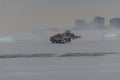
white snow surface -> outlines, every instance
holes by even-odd
[[[0,61],[0,80],[120,80],[120,55],[118,54],[112,55],[114,54],[109,54],[111,55],[88,57],[89,56],[83,57],[56,57],[36,58],[1,58]],[[63,32],[64,31],[59,31],[41,30],[38,32],[33,32],[13,33],[1,33],[2,38],[3,37],[10,37],[14,39],[14,42],[8,42],[0,43],[0,54],[28,54],[45,53],[43,54],[50,53],[62,54],[67,53],[84,53],[103,52],[115,52],[119,53],[120,51],[120,31],[115,29],[113,30],[103,30],[75,31],[71,31],[73,32],[77,35],[81,35],[82,37],[81,39],[77,39],[72,41],[71,43],[63,44],[53,44],[49,41],[49,37],[59,32]]]
[[[49,37],[55,34],[60,33],[65,31],[63,30],[55,31],[49,30],[43,29],[45,30],[41,30],[38,32],[33,31],[29,32],[9,33],[0,34],[0,38],[3,37],[8,37],[13,39],[13,41],[11,42],[0,42],[0,54],[24,54],[43,53],[56,53],[60,54],[73,52],[76,53],[80,53],[85,52],[83,53],[90,52],[120,52],[120,30],[96,30],[78,31],[73,30],[72,32],[76,34],[76,35],[80,35],[83,37],[80,39],[72,40],[71,43],[63,44],[53,44],[49,41]]]

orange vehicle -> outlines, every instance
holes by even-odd
[[[71,42],[72,38],[74,41],[74,39],[81,38],[81,36],[75,36],[74,33],[68,32],[64,32],[66,33],[60,33],[62,34],[59,33],[55,35],[50,37],[50,41],[53,43],[62,44],[69,42]]]

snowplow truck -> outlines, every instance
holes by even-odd
[[[70,41],[78,38],[81,38],[81,36],[77,36],[73,33],[66,31],[66,32],[59,34],[61,33],[59,33],[55,35],[50,37],[50,41],[53,43],[62,44],[69,42],[72,42]]]

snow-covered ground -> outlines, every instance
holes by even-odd
[[[3,80],[74,80],[72,79],[77,80],[119,80],[120,78],[120,60],[120,56],[114,55],[113,56],[107,55],[109,56],[93,57],[76,57],[58,58],[54,57],[50,58],[23,58],[5,59],[0,59],[0,79]]]
[[[30,32],[8,33],[0,35],[0,39],[1,40],[5,40],[1,38],[5,37],[6,39],[7,37],[10,38],[8,42],[2,41],[0,41],[0,50],[0,54],[24,54],[43,53],[58,53],[60,54],[72,52],[80,52],[78,53],[87,52],[120,52],[120,30],[99,30],[81,31],[71,31],[77,35],[81,35],[83,37],[80,39],[72,40],[72,42],[71,43],[63,44],[53,44],[49,41],[49,37],[59,32],[63,32],[64,30],[59,31],[41,30],[38,32]]]
[[[120,59],[120,55],[118,54],[109,54],[111,55],[88,57],[89,56],[83,57],[58,57],[30,58],[1,58],[0,61],[0,80],[74,80],[120,80],[120,62],[119,64]],[[71,43],[63,44],[53,44],[49,41],[49,37],[59,32],[64,32],[62,31],[61,31],[39,30],[41,31],[37,32],[33,32],[15,33],[6,33],[2,34],[1,32],[0,38],[2,38],[0,44],[0,55],[3,54],[34,54],[45,53],[43,54],[49,53],[53,54],[53,53],[57,54],[72,53],[86,53],[107,52],[115,52],[120,53],[120,31],[118,30],[100,30],[80,31],[71,31],[73,32],[77,35],[81,35],[82,37],[81,39],[77,39],[72,41]]]

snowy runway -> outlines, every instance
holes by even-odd
[[[0,79],[3,80],[22,80],[20,79],[29,80],[64,80],[99,80],[111,80],[116,79],[114,80],[119,80],[120,76],[120,66],[119,59],[120,61],[120,56],[113,56],[107,55],[109,56],[95,57],[77,57],[61,58],[57,57],[49,58],[23,58],[5,59],[0,59]]]
[[[7,43],[0,43],[0,80],[119,80],[120,78],[120,40],[119,31],[113,30],[112,32],[118,32],[117,33],[117,38],[116,35],[114,39],[110,38],[111,36],[106,35],[111,39],[105,39],[103,35],[108,34],[112,31],[86,31],[80,32],[82,36],[82,38],[77,40],[72,41],[71,43],[65,44],[51,44],[49,41],[49,37],[54,33],[52,33],[48,31],[44,32],[44,30],[41,35],[32,33],[31,34],[27,33],[17,34],[13,35],[14,41],[15,42]],[[105,57],[103,53],[107,53],[105,55]],[[76,33],[79,34],[78,30]],[[72,54],[75,53],[74,55]]]

